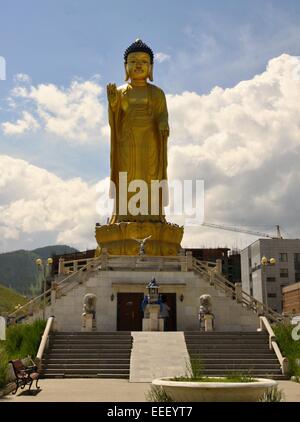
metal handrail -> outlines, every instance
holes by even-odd
[[[12,318],[16,315],[22,310],[26,309],[28,306],[38,302],[39,298],[41,300],[47,295],[51,292],[51,288],[27,302],[16,310],[11,313],[6,317],[11,318]],[[57,287],[61,289],[63,288],[63,284],[66,284],[66,282],[69,282],[71,278],[75,278],[80,273],[84,271],[90,266],[90,262],[89,262],[83,267],[82,267],[78,270],[77,271],[70,274],[57,283]],[[95,261],[100,261],[98,257],[93,260]]]
[[[216,272],[215,270],[205,266],[202,262],[195,258],[193,258],[193,268],[202,275],[206,274],[206,278],[210,281],[213,280],[213,284],[215,284],[226,292],[231,292],[233,299],[238,299],[235,290],[235,284],[226,279],[224,276]],[[257,313],[261,311],[270,319],[275,322],[283,321],[283,316],[267,306],[243,290],[241,292],[241,303],[249,307]]]

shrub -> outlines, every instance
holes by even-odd
[[[6,385],[8,365],[9,360],[14,359],[22,359],[28,356],[35,357],[37,353],[41,338],[46,325],[46,321],[37,320],[32,324],[26,324],[12,325],[7,328],[6,335],[6,340],[0,342],[0,388]]]
[[[261,402],[280,402],[284,401],[284,395],[281,389],[280,391],[277,386],[275,387],[269,388],[260,398],[258,401]]]
[[[283,355],[288,358],[289,362],[289,375],[300,376],[300,369],[296,362],[296,359],[300,359],[300,340],[293,340],[292,335],[292,330],[296,327],[293,325],[279,324],[275,326],[274,325],[273,329],[280,349]]]
[[[166,393],[162,387],[160,386],[151,385],[150,390],[146,393],[145,397],[147,401],[152,402],[172,402],[172,400]]]

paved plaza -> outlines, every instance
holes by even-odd
[[[129,383],[128,380],[102,379],[43,379],[39,382],[41,389],[37,392],[33,387],[33,394],[28,394],[27,387],[23,390],[19,390],[15,396],[10,394],[0,399],[0,402],[11,402],[15,403],[20,402],[146,402],[145,395],[150,387],[150,383]],[[285,401],[290,402],[300,402],[300,384],[290,381],[278,381],[279,389],[283,390],[285,397]]]

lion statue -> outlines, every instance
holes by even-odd
[[[93,319],[95,319],[96,307],[96,295],[91,293],[89,293],[85,295],[83,301],[83,312],[82,316],[84,316],[87,314],[91,314],[93,315]]]
[[[199,314],[202,314],[203,316],[207,314],[212,314],[212,299],[210,295],[206,294],[202,295],[201,295],[199,299],[200,301]]]

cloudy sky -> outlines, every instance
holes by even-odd
[[[139,36],[155,51],[154,83],[162,88],[167,95],[171,132],[169,143],[169,179],[203,179],[205,184],[205,220],[213,223],[272,233],[278,223],[286,237],[300,237],[299,217],[300,213],[300,25],[300,4],[298,0],[244,0],[139,1],[136,9],[123,1],[79,0],[0,0],[0,64],[6,61],[6,80],[0,80],[0,252],[22,248],[29,249],[50,244],[68,244],[83,249],[95,247],[94,224],[105,222],[105,215],[99,215],[106,180],[109,174],[109,131],[107,116],[106,83],[114,82],[121,86],[124,80],[122,56],[125,48]],[[240,233],[211,229],[198,225],[185,228],[184,246],[225,246],[241,248],[254,241],[256,237]]]

